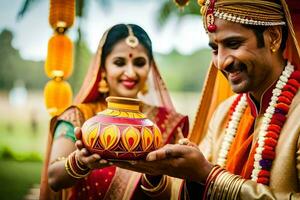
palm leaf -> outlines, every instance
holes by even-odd
[[[200,7],[197,3],[196,1],[190,1],[188,5],[183,8],[180,8],[177,6],[175,4],[172,0],[170,0],[163,3],[162,4],[158,12],[157,19],[158,20],[156,20],[161,27],[164,26],[171,17],[176,16],[178,20],[181,20],[184,16],[191,15],[196,15],[200,16]]]
[[[30,10],[33,6],[33,5],[37,4],[40,0],[24,0],[23,4],[17,15],[17,20],[19,20],[23,18],[26,13],[30,11]]]

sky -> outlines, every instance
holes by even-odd
[[[202,26],[202,22],[200,16],[186,17],[179,22],[174,18],[168,21],[165,27],[159,28],[155,20],[155,16],[159,8],[161,0],[133,0],[129,1],[121,0],[111,0],[111,5],[108,11],[100,7],[96,0],[89,0],[88,15],[81,22],[83,33],[88,45],[92,52],[95,52],[102,34],[109,27],[117,23],[134,23],[139,25],[144,28],[152,40],[154,51],[160,53],[167,53],[174,49],[174,48],[183,54],[189,54],[200,48],[207,47],[208,39]],[[49,0],[41,0],[31,7],[30,11],[20,20],[16,20],[17,14],[23,4],[23,0],[0,0],[0,32],[5,28],[14,32],[13,46],[20,50],[20,54],[24,59],[37,60],[44,60],[47,53],[47,44],[49,39],[53,33],[48,21],[49,7]],[[79,20],[76,20],[74,26],[71,27],[67,34],[73,41],[76,39],[76,27],[79,23]]]

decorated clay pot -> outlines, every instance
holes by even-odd
[[[148,153],[159,148],[162,143],[162,136],[160,130],[151,120],[147,119],[144,114],[140,112],[140,100],[120,97],[108,97],[106,100],[108,104],[108,108],[89,119],[82,125],[82,139],[85,146],[91,153],[98,153],[102,158],[107,159],[133,160],[144,159]]]

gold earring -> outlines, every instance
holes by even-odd
[[[106,93],[110,90],[109,89],[106,79],[105,81],[106,74],[105,76],[105,72],[101,72],[101,79],[99,83],[98,84],[98,91],[101,93]]]
[[[148,85],[147,83],[144,83],[143,87],[140,91],[143,95],[147,94],[149,90]]]
[[[277,51],[276,46],[276,41],[273,41],[271,47],[270,48],[273,54],[274,53]]]
[[[270,48],[273,53],[277,52],[276,51],[276,48],[274,47],[272,47]]]

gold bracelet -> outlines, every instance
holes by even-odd
[[[82,178],[75,175],[70,171],[70,167],[68,162],[68,158],[65,162],[65,169],[68,175],[74,178],[78,179]]]
[[[80,170],[85,171],[89,169],[87,166],[86,166],[76,158],[76,154],[74,155],[75,159],[74,157],[76,164],[76,165]]]
[[[224,199],[229,198],[230,194],[229,196],[229,189],[232,184],[233,182],[234,184],[234,182],[237,177],[233,175],[231,175],[228,179],[226,183],[225,184],[225,189],[224,187],[225,192],[224,190],[225,194]]]
[[[222,189],[221,191],[222,185],[223,180],[227,177],[225,175],[226,171],[224,171],[220,173],[216,178],[214,185],[215,191],[213,193],[213,199],[220,199],[221,193],[222,195]]]
[[[158,191],[165,186],[166,186],[167,180],[167,176],[163,175],[160,181],[156,187],[151,188],[147,188],[142,185],[141,186],[142,189],[147,192],[153,193]]]
[[[231,199],[238,199],[239,192],[241,187],[245,180],[246,179],[242,179],[240,176],[236,176],[236,177],[233,190],[232,191],[232,195],[230,196],[234,197]]]
[[[81,171],[85,173],[84,174],[80,174],[75,171],[77,170],[74,170],[72,165],[71,162],[72,156],[75,156],[75,154],[73,153],[69,155],[65,162],[65,168],[68,174],[74,178],[79,179],[86,177],[90,172],[90,170],[86,171],[88,172],[83,171]]]
[[[75,174],[81,177],[84,177],[88,175],[90,171],[90,170],[91,169],[87,168],[83,170],[80,168],[79,167],[76,161],[76,157],[75,157],[76,155],[74,151],[69,157],[70,158],[68,158],[71,171]],[[78,169],[75,169],[76,168]]]
[[[217,184],[218,194],[217,192],[218,198],[216,199],[222,199],[223,194],[224,196],[224,191],[223,189],[228,178],[226,170],[220,177],[219,182],[218,186]]]
[[[217,173],[217,176],[214,181],[209,187],[213,188],[211,190],[211,195],[210,199],[217,199],[217,195],[218,197],[217,193],[219,188],[218,187],[218,183],[223,173],[225,173],[225,171],[221,171],[218,175]]]
[[[147,195],[153,198],[158,198],[164,196],[166,190],[168,190],[169,186],[169,180],[167,176],[163,176],[162,180],[161,181],[158,186],[155,186],[157,187],[151,189],[145,188],[145,187],[141,185],[141,187]]]
[[[216,164],[210,172],[206,179],[205,184],[205,194],[207,199],[212,199],[215,193],[214,193],[216,188],[214,186],[217,177],[224,172],[224,169],[217,165]]]
[[[150,185],[153,189],[154,187],[151,182],[147,179],[146,174],[142,174],[142,177],[148,185]]]

